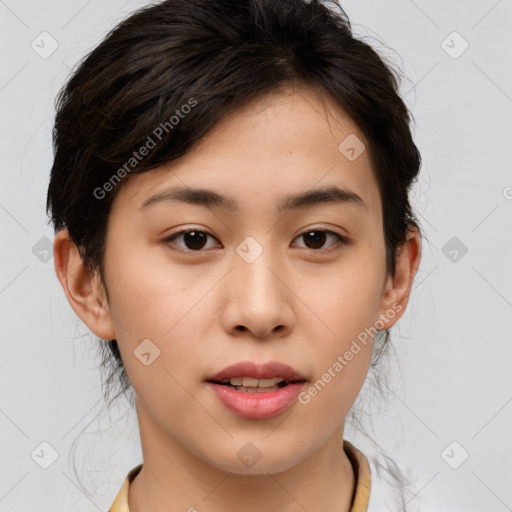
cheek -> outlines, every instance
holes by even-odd
[[[163,385],[173,387],[172,375],[182,382],[187,380],[186,368],[201,355],[202,348],[201,341],[206,338],[211,328],[211,318],[216,310],[211,303],[212,295],[204,296],[219,278],[209,273],[201,277],[199,267],[190,268],[186,271],[182,268],[171,264],[164,258],[154,258],[155,251],[134,250],[129,253],[118,250],[115,255],[112,249],[110,262],[117,262],[106,267],[109,277],[110,307],[120,350],[128,368],[130,360],[134,362],[131,376],[137,388],[137,382],[146,389],[155,389]],[[134,356],[142,342],[148,339],[158,348],[154,349],[158,356],[152,364],[146,368]],[[179,397],[179,389],[175,390]]]
[[[321,331],[317,328],[312,328],[308,336],[312,343],[310,347],[312,359],[315,363],[316,377],[303,391],[301,403],[311,407],[310,411],[313,416],[320,415],[333,426],[346,415],[363,386],[369,367],[373,346],[373,333],[371,329],[373,317],[368,310],[368,300],[372,299],[371,294],[362,293],[359,289],[359,296],[347,295],[346,302],[339,294],[329,301],[329,297],[324,297],[325,309],[324,321],[334,333],[323,326]],[[319,335],[322,331],[326,335]]]
[[[305,390],[308,396],[304,396],[304,401],[311,400],[312,406],[327,411],[337,411],[337,416],[346,413],[357,396],[364,382],[370,362],[373,345],[374,328],[379,316],[381,285],[384,278],[384,267],[369,250],[366,254],[362,251],[345,259],[337,269],[329,273],[328,278],[316,275],[314,279],[309,276],[301,282],[301,290],[306,298],[304,302],[310,306],[315,315],[306,314],[312,320],[303,326],[307,331],[307,337],[313,344],[314,356],[316,363],[317,379],[310,388]]]
[[[360,250],[351,254],[338,265],[327,271],[322,271],[313,276],[309,274],[300,280],[300,286],[297,291],[297,295],[304,299],[304,303],[309,306],[314,315],[308,313],[307,318],[312,317],[310,328],[316,327],[317,336],[329,346],[335,345],[338,350],[345,343],[355,337],[366,328],[372,326],[378,318],[381,300],[382,286],[384,279],[384,266],[372,256],[368,257]]]
[[[110,259],[117,262],[108,268],[111,284],[109,288],[111,299],[110,307],[115,325],[118,344],[131,383],[137,396],[152,411],[152,415],[161,414],[161,422],[170,422],[169,411],[186,416],[186,404],[190,407],[190,397],[183,386],[191,376],[186,374],[191,361],[197,360],[197,344],[191,343],[191,322],[194,318],[195,306],[203,294],[198,284],[194,289],[183,274],[170,266],[149,260],[147,255],[133,251],[128,255]],[[145,362],[144,353],[150,353]]]
[[[115,321],[125,327],[127,331],[138,337],[162,339],[187,312],[197,300],[196,295],[200,295],[200,290],[194,290],[193,286],[194,280],[189,279],[179,268],[173,266],[161,259],[157,261],[154,257],[155,252],[143,249],[128,251],[117,250],[113,247],[111,253],[110,264],[107,269],[110,283],[111,309]]]

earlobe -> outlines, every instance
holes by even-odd
[[[421,258],[421,235],[417,228],[411,226],[407,235],[407,239],[397,252],[396,259],[396,270],[394,278],[388,275],[382,298],[382,303],[380,313],[380,318],[385,325],[383,330],[391,328],[405,312],[408,302],[415,276],[419,266]]]
[[[92,275],[85,266],[75,243],[71,240],[67,229],[63,229],[55,235],[54,246],[54,263],[57,276],[72,308],[91,331],[100,338],[107,340],[116,338],[112,318],[109,312],[105,294],[97,272]]]

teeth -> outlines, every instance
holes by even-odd
[[[285,378],[277,377],[274,378],[260,379],[248,377],[231,377],[233,378],[223,380],[222,383],[230,383],[233,387],[254,388],[264,388],[266,389],[275,387],[278,384],[286,380]]]
[[[235,389],[238,391],[248,393],[263,393],[271,391],[275,391],[279,389],[277,385],[274,385],[276,386],[261,388],[253,387],[249,387],[247,388],[243,386],[237,386]]]
[[[284,381],[284,378],[278,378],[260,379],[248,377],[236,377],[230,379],[230,383],[235,386],[251,387],[268,388],[272,387],[279,383]]]
[[[277,384],[286,380],[283,378],[271,378],[269,379],[258,379],[258,387],[266,388],[269,387],[273,387]]]
[[[258,387],[258,385],[259,379],[247,377],[243,377],[242,380],[242,386],[247,387]]]

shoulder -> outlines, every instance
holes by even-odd
[[[108,511],[109,512],[129,512],[128,501],[128,493],[129,487],[131,482],[140,471],[143,465],[142,463],[137,466],[131,469],[128,473],[114,501]]]
[[[383,454],[368,456],[345,439],[343,443],[344,450],[351,461],[356,479],[356,485],[351,512],[420,512],[425,511],[422,497],[417,495],[419,490],[414,488],[396,464],[393,459]]]

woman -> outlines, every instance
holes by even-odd
[[[420,169],[420,157],[409,128],[410,114],[397,92],[397,79],[372,47],[352,37],[349,21],[340,6],[295,0],[216,2],[209,0],[169,0],[137,12],[119,25],[81,64],[60,94],[54,133],[55,157],[46,203],[56,231],[54,254],[57,274],[72,308],[108,349],[124,388],[133,387],[144,462],[131,470],[109,511],[239,510],[308,510],[365,511],[377,504],[367,457],[343,437],[345,419],[365,380],[373,355],[382,352],[388,342],[388,331],[405,311],[421,252],[421,232],[409,205],[408,192]]]

